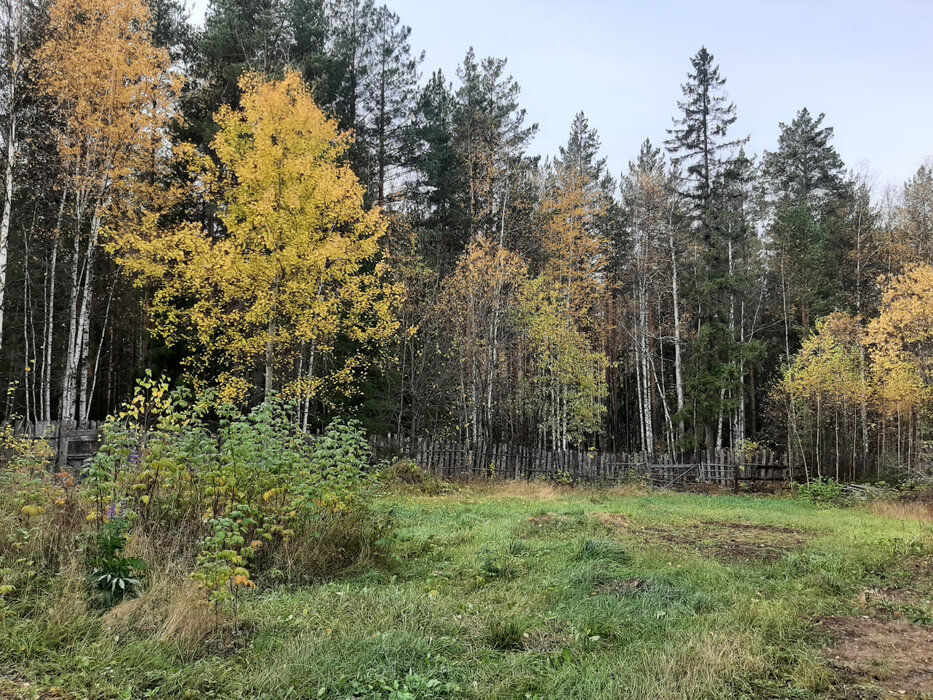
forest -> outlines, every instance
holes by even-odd
[[[443,75],[410,41],[410,27],[388,7],[364,0],[213,0],[198,27],[178,0],[3,0],[0,10],[3,193],[0,220],[0,379],[7,388],[3,421],[84,425],[118,411],[146,371],[245,409],[275,395],[293,403],[301,430],[320,431],[334,416],[355,416],[373,434],[448,436],[472,445],[492,441],[562,450],[569,447],[681,454],[716,448],[777,450],[811,475],[849,479],[930,464],[933,372],[933,168],[918,153],[917,171],[901,188],[884,190],[843,162],[833,143],[832,117],[800,105],[781,105],[776,149],[750,154],[726,88],[728,71],[705,46],[684,55],[683,97],[671,106],[666,141],[644,143],[623,169],[610,170],[596,128],[578,112],[558,153],[534,154],[535,125],[504,57],[482,57],[466,46],[456,75]]]

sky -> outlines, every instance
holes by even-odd
[[[692,56],[704,44],[715,57],[738,115],[731,136],[751,136],[749,152],[775,149],[781,122],[790,122],[801,107],[827,116],[824,124],[835,127],[835,146],[849,168],[869,175],[878,191],[888,185],[900,186],[933,152],[933,0],[475,0],[385,0],[411,29],[411,46],[417,53],[424,49],[423,80],[439,67],[451,79],[470,45],[478,56],[508,58],[507,70],[522,87],[520,102],[540,128],[531,151],[552,156],[565,141],[574,115],[581,109],[599,132],[611,171],[618,177],[646,137],[661,145],[675,113]],[[202,19],[206,0],[197,0],[192,19]]]

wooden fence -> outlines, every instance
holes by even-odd
[[[687,490],[700,490],[710,486],[739,490],[742,486],[758,489],[784,485],[790,481],[790,472],[781,455],[762,449],[750,456],[740,451],[722,450],[690,455],[673,455],[589,450],[548,450],[531,446],[502,443],[473,444],[425,438],[415,440],[389,435],[370,437],[374,453],[380,459],[409,458],[434,476],[447,481],[493,478],[523,480],[544,479],[560,483],[616,483],[636,479],[645,480],[654,487]],[[48,441],[56,452],[55,468],[79,469],[100,447],[99,425],[93,424],[79,430],[60,427],[57,423],[14,425],[19,434]]]
[[[100,447],[100,427],[97,421],[87,423],[86,427],[79,429],[71,427],[62,427],[59,422],[19,423],[14,424],[14,433],[30,438],[46,440],[55,452],[54,465],[56,469],[62,469],[69,468],[73,470],[78,470],[84,465],[85,461],[94,455]]]
[[[615,483],[632,479],[646,479],[652,486],[679,489],[700,489],[710,486],[738,489],[744,486],[756,489],[785,485],[790,479],[790,473],[781,455],[761,449],[750,456],[740,451],[721,450],[686,456],[623,452],[617,453],[592,450],[549,450],[528,446],[493,443],[472,446],[463,443],[426,439],[414,440],[388,436],[373,436],[370,441],[379,458],[409,458],[432,475],[445,480],[462,480],[479,478],[532,479],[542,478],[558,482],[575,483]]]

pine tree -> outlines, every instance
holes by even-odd
[[[411,28],[400,24],[399,16],[382,6],[373,12],[371,48],[367,53],[368,64],[365,73],[361,103],[364,116],[356,131],[358,140],[368,150],[371,162],[369,184],[370,199],[380,206],[385,205],[396,180],[405,161],[403,150],[405,129],[409,127],[414,114],[418,91],[418,66],[424,55],[413,57],[408,40]]]
[[[414,212],[423,245],[430,251],[438,270],[450,265],[466,244],[467,214],[464,207],[465,167],[455,143],[454,125],[455,99],[452,88],[441,71],[436,71],[423,89],[418,100],[412,126],[405,132],[406,148],[409,158],[406,164],[414,173],[409,184],[408,202]]]
[[[456,93],[456,107],[454,113],[454,145],[463,163],[466,189],[464,207],[468,215],[469,237],[479,234],[493,236],[503,242],[511,221],[509,214],[515,207],[517,190],[531,163],[524,153],[537,128],[537,124],[525,125],[526,111],[518,106],[519,84],[504,72],[506,63],[504,59],[488,58],[478,61],[471,47],[458,70],[461,85]]]
[[[325,57],[324,39],[327,31],[327,18],[324,11],[324,0],[212,0],[208,8],[204,28],[196,40],[197,47],[190,70],[190,85],[184,101],[184,114],[189,125],[180,137],[207,146],[217,129],[212,116],[224,105],[235,107],[239,104],[239,78],[247,72],[257,72],[270,77],[280,76],[287,65],[301,66],[306,81],[313,85],[331,68]]]
[[[922,165],[903,187],[903,203],[900,209],[899,224],[900,236],[906,259],[913,262],[933,264],[933,168]]]

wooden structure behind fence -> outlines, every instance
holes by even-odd
[[[98,452],[100,445],[100,426],[98,422],[94,421],[79,429],[72,427],[62,427],[59,422],[19,423],[14,425],[14,432],[27,437],[46,440],[55,452],[54,464],[57,469],[69,468],[73,470],[77,470],[84,466],[84,462]]]
[[[571,483],[616,483],[633,479],[644,479],[657,488],[697,489],[709,486],[728,487],[737,490],[743,485],[755,488],[780,486],[789,482],[790,473],[781,455],[762,449],[749,456],[741,451],[721,450],[686,456],[585,450],[549,450],[528,446],[494,443],[471,445],[443,440],[399,438],[395,436],[372,436],[371,442],[376,455],[381,458],[409,458],[432,475],[445,480],[459,480],[479,478],[540,479]]]

